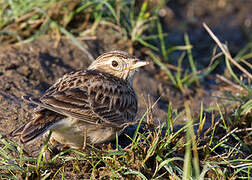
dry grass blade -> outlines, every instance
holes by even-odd
[[[248,62],[244,59],[241,59],[241,63],[242,62],[247,66],[252,69],[252,64]]]
[[[219,140],[219,141],[223,141],[224,140],[229,136],[235,132],[238,128],[237,126],[236,128],[231,131]]]
[[[235,131],[236,133],[238,132],[242,132],[246,131],[244,132],[252,131],[252,128],[247,128],[243,129],[238,129]],[[251,155],[252,155],[252,154],[251,153]]]
[[[203,24],[204,28],[206,29],[209,34],[217,44],[228,59],[232,63],[239,69],[243,72],[251,79],[252,79],[252,74],[250,73],[244,68],[235,61],[231,56],[227,49],[219,40],[210,29],[204,22]]]
[[[222,81],[228,84],[237,89],[242,90],[243,90],[243,87],[240,86],[235,84],[234,83],[223,76],[217,74],[216,77],[220,79]]]

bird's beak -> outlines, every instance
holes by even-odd
[[[125,68],[125,70],[131,70],[144,66],[149,64],[150,63],[146,61],[142,61],[137,59],[135,61],[134,59],[130,67]]]

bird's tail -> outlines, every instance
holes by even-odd
[[[33,141],[38,138],[44,134],[49,130],[53,128],[58,122],[64,118],[64,116],[47,109],[41,109],[41,110],[36,112],[36,116],[33,120],[22,126],[12,131],[8,136],[12,137],[19,136],[20,136],[20,139],[21,143],[28,143]],[[24,99],[27,101],[29,101],[29,99],[30,98],[26,97],[22,99]]]

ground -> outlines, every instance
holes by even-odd
[[[0,134],[7,134],[32,118],[32,111],[35,106],[25,103],[20,97],[26,95],[39,96],[59,78],[68,72],[81,69],[86,69],[91,62],[86,53],[81,50],[68,38],[64,36],[59,38],[51,35],[43,35],[34,41],[23,44],[13,44],[3,43],[0,47]],[[207,1],[194,0],[188,1],[180,0],[178,1],[169,1],[166,7],[160,11],[160,18],[163,26],[163,30],[168,33],[166,41],[173,45],[180,45],[184,43],[184,32],[188,32],[193,48],[193,55],[196,60],[197,67],[204,68],[209,64],[214,45],[213,41],[202,27],[202,22],[206,22],[214,31],[223,42],[228,41],[231,54],[234,55],[240,51],[244,46],[251,42],[252,15],[251,14],[252,4],[249,0],[228,2],[224,0],[205,0]],[[148,107],[158,100],[153,109],[153,116],[155,126],[167,120],[169,103],[171,103],[173,108],[180,113],[184,108],[184,101],[189,100],[192,115],[197,120],[199,116],[201,104],[203,104],[204,109],[214,106],[218,103],[226,103],[224,91],[229,91],[233,94],[241,93],[240,87],[235,87],[231,84],[224,83],[216,74],[223,74],[225,69],[224,63],[219,65],[214,71],[202,80],[200,80],[200,85],[186,89],[186,93],[183,93],[171,85],[166,75],[154,62],[143,68],[137,73],[133,83],[133,86],[137,93],[139,101],[139,111],[136,119],[140,119]],[[91,53],[93,57],[97,57],[104,52],[117,49],[127,51],[132,48],[132,44],[126,39],[121,39],[121,34],[114,30],[109,26],[101,25],[94,36],[94,39],[87,40],[79,39],[83,46]],[[25,148],[33,156],[37,156],[45,139],[41,139]],[[146,55],[146,48],[142,47],[139,44],[135,46],[134,53],[137,57],[152,61],[150,57]],[[174,122],[174,127],[184,125],[187,120],[185,113]],[[175,51],[170,56],[171,59],[177,59],[182,53]],[[211,118],[207,117],[204,129],[208,129],[211,125]],[[226,104],[226,108],[233,107],[234,104]],[[6,40],[5,37],[0,37],[0,40]],[[250,149],[252,144],[246,143]],[[157,2],[153,0],[153,6]],[[247,124],[251,126],[251,122],[247,122]],[[135,127],[129,129],[134,131]]]

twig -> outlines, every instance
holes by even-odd
[[[217,44],[225,55],[229,60],[232,63],[239,69],[243,72],[248,76],[248,78],[252,79],[252,77],[251,73],[250,73],[244,68],[233,59],[227,49],[219,40],[210,29],[204,22],[203,24],[204,28],[206,29],[209,34]]]
[[[246,128],[244,129],[239,129],[234,132],[237,132],[250,131],[252,131],[252,128]]]
[[[236,128],[234,129],[227,134],[219,140],[219,142],[223,141],[225,139],[238,129],[239,128]]]
[[[240,86],[235,84],[223,76],[217,74],[216,77],[217,75],[217,79],[218,78],[224,82],[232,86],[237,89],[242,90],[243,90],[243,87]]]
[[[244,59],[240,59],[241,63],[242,62],[247,66],[252,69],[252,64],[251,64]]]
[[[216,55],[217,47],[216,45],[213,50],[212,56],[209,66],[208,64],[208,68],[212,65],[215,60],[222,55],[224,54],[221,52],[217,54]]]

